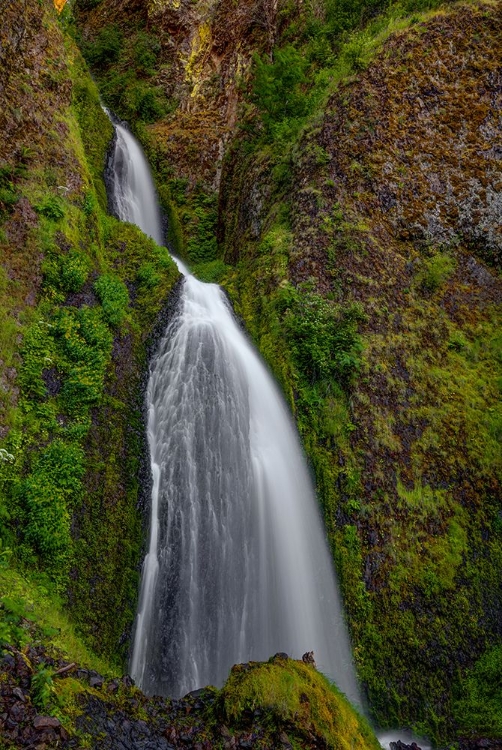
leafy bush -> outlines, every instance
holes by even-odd
[[[154,87],[143,84],[138,84],[134,90],[135,107],[137,114],[142,121],[148,123],[152,123],[161,118],[166,114],[166,102],[162,90],[158,87]]]
[[[39,664],[31,679],[31,693],[33,702],[37,709],[44,711],[49,707],[56,694],[53,679],[53,671],[48,667]]]
[[[158,285],[161,280],[161,276],[154,263],[150,262],[144,262],[138,270],[137,279],[140,285],[150,289]]]
[[[431,257],[424,260],[422,266],[418,272],[416,281],[423,291],[432,293],[438,290],[445,282],[453,272],[456,266],[456,260],[448,253],[438,252]]]
[[[0,169],[0,213],[3,211],[8,211],[15,205],[19,198],[17,194],[13,183],[10,179],[10,171]]]
[[[59,220],[63,218],[65,214],[64,202],[57,196],[48,196],[43,199],[43,201],[35,206],[35,210],[42,215],[52,220]]]
[[[101,302],[106,320],[113,326],[117,326],[121,324],[125,317],[129,301],[129,296],[127,288],[121,280],[111,274],[104,274],[98,278],[94,285],[95,290]]]
[[[207,283],[213,283],[220,284],[223,278],[229,271],[229,266],[224,263],[225,262],[219,259],[205,263],[201,263],[191,268],[194,275],[200,280]]]
[[[99,401],[102,393],[104,378],[110,355],[113,337],[108,327],[103,321],[99,309],[85,307],[79,310],[62,310],[55,319],[54,330],[55,339],[62,356],[60,366],[65,375],[61,396],[66,411],[72,415],[83,414],[88,406]]]
[[[134,46],[134,53],[136,66],[139,72],[149,75],[151,75],[155,72],[154,67],[161,49],[160,41],[154,36],[145,32],[138,32]]]
[[[22,626],[22,619],[25,615],[25,608],[23,602],[11,596],[5,596],[0,601],[0,647],[5,644],[11,645],[19,647],[25,645],[29,640],[30,636]]]
[[[187,228],[190,235],[187,244],[187,253],[189,260],[193,263],[209,262],[215,260],[217,255],[216,227],[217,215],[217,196],[205,192],[200,188],[194,192],[192,200],[193,211],[189,219]]]
[[[497,646],[486,652],[468,673],[462,684],[462,694],[456,702],[454,709],[458,725],[464,733],[499,738],[502,734],[502,646]]]
[[[332,37],[337,37],[360,26],[366,21],[370,20],[378,13],[388,8],[390,4],[389,0],[326,0],[325,21],[325,32]]]
[[[94,41],[88,44],[84,48],[84,55],[90,64],[99,67],[107,67],[118,60],[122,48],[123,40],[123,36],[121,31],[118,26],[110,25],[101,29]]]
[[[264,123],[268,128],[274,123],[286,118],[299,118],[305,114],[307,105],[307,98],[301,88],[306,80],[306,73],[307,61],[301,53],[290,44],[276,51],[274,62],[271,63],[268,59],[255,56],[255,75],[253,89],[253,99],[261,111]]]
[[[57,439],[36,457],[32,471],[22,484],[21,491],[26,511],[26,521],[25,536],[43,562],[48,573],[57,581],[64,581],[68,568],[72,544],[70,529],[71,510],[82,497],[82,480],[84,472],[84,451],[79,447]]]
[[[82,253],[72,249],[65,255],[54,255],[47,260],[44,264],[44,280],[46,285],[58,290],[68,293],[78,292],[86,282],[90,269],[90,261],[88,257]]]
[[[93,213],[96,207],[95,204],[95,199],[93,194],[91,191],[87,191],[84,197],[83,204],[83,210],[86,215],[89,216]]]
[[[362,345],[357,329],[363,314],[357,305],[346,308],[336,305],[325,299],[319,294],[304,288],[295,289],[289,286],[283,293],[282,305],[285,309],[284,320],[286,331],[291,343],[293,355],[302,373],[312,382],[325,379],[334,378],[347,384],[360,366],[360,356]]]

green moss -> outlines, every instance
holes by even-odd
[[[479,734],[492,738],[499,738],[502,734],[502,647],[498,646],[487,651],[466,674],[454,706],[455,717],[461,732],[466,736],[475,736]]]
[[[73,105],[78,121],[81,136],[86,155],[86,159],[92,175],[94,189],[98,197],[99,204],[104,211],[107,207],[107,198],[103,180],[106,152],[113,134],[113,128],[107,116],[102,109],[97,88],[94,82],[87,72],[84,61],[75,50],[74,54],[73,75],[74,84],[72,89]]]
[[[274,657],[266,664],[252,663],[233,667],[230,676],[221,692],[221,698],[225,715],[230,723],[238,726],[257,710],[265,714],[264,722],[271,725],[289,722],[295,739],[315,736],[316,740],[325,743],[326,748],[375,748],[379,748],[379,743],[367,723],[353,708],[340,691],[315,669],[301,662]]]
[[[110,674],[110,666],[90,651],[76,631],[75,625],[69,618],[65,602],[57,592],[49,579],[39,574],[22,574],[13,567],[4,564],[0,566],[0,588],[9,594],[1,600],[0,615],[0,627],[4,627],[2,641],[17,647],[21,645],[26,642],[26,638],[31,639],[31,634],[20,627],[18,632],[11,633],[10,637],[5,637],[5,625],[10,620],[20,626],[24,620],[35,624],[47,647],[63,654],[65,658],[87,668],[94,669],[105,675]]]

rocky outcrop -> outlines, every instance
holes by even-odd
[[[379,746],[369,727],[357,715],[341,695],[331,692],[325,680],[313,667],[289,659],[283,653],[264,664],[254,663],[236,666],[226,686],[220,691],[210,687],[192,692],[182,699],[146,698],[133,684],[129,677],[105,679],[95,672],[69,664],[60,658],[51,658],[41,646],[28,648],[24,654],[10,648],[0,660],[0,692],[2,703],[0,717],[0,738],[12,748],[35,748],[45,750],[55,747],[67,749],[85,746],[97,750],[155,750],[233,748],[334,748],[341,742],[359,750],[377,750]],[[270,670],[277,679],[284,679],[291,693],[286,697],[294,701],[303,689],[302,716],[285,712],[282,701],[287,698],[280,692],[271,698],[261,680]],[[51,691],[45,698],[46,711],[57,704],[50,701],[60,694],[57,718],[41,710],[41,673]],[[332,720],[328,723],[319,711],[332,711]],[[345,721],[340,721],[340,711]]]

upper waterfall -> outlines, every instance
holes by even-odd
[[[149,546],[144,563],[131,669],[132,676],[145,692],[177,696],[207,684],[221,685],[235,662],[263,660],[282,650],[297,658],[312,649],[318,665],[355,703],[361,703],[335,577],[313,488],[293,422],[271,376],[239,326],[224,295],[217,285],[200,283],[183,268],[185,279],[177,314],[171,322],[151,364],[147,395],[149,440],[153,481]],[[127,130],[118,125],[114,163],[114,204],[119,217],[136,223],[158,241],[162,241],[160,215],[156,227],[152,221],[158,210],[151,176],[140,148]]]

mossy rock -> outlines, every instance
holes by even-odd
[[[264,663],[253,662],[234,666],[221,694],[223,710],[229,725],[238,726],[252,722],[254,717],[258,717],[261,724],[275,726],[279,730],[286,730],[292,743],[315,740],[325,747],[340,750],[364,750],[381,748],[366,719],[361,717],[337,687],[311,665],[279,655]]]

